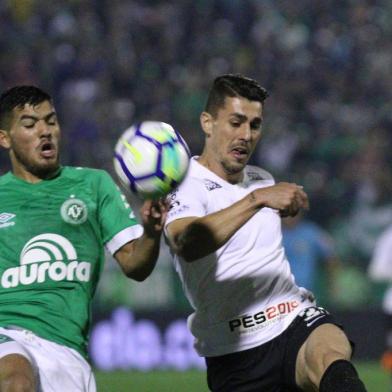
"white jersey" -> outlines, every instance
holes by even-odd
[[[174,254],[174,261],[176,269],[182,281],[187,298],[195,311],[188,319],[188,324],[195,338],[195,348],[201,356],[215,356],[240,351],[261,345],[282,333],[302,309],[314,305],[304,294],[305,290],[296,286],[282,245],[281,220],[278,211],[268,208],[263,208],[246,223],[218,250],[201,259],[189,263]],[[230,206],[256,189],[273,185],[275,180],[268,172],[253,166],[246,166],[243,182],[232,185],[198,163],[195,156],[191,161],[189,171],[185,180],[170,196],[170,207],[166,226],[177,219],[188,217],[201,217],[218,211]]]
[[[381,235],[376,244],[372,258],[369,267],[369,274],[371,278],[377,281],[387,281],[392,282],[392,226],[385,231]],[[386,313],[392,314],[392,284],[384,295],[383,308]]]

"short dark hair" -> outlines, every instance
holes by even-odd
[[[26,104],[35,105],[39,104],[45,101],[53,102],[50,95],[36,86],[26,85],[12,87],[5,91],[0,97],[0,129],[7,129],[10,125],[10,119],[14,108],[23,108]]]
[[[263,104],[265,100],[269,95],[266,89],[260,86],[260,84],[255,80],[240,74],[224,74],[215,79],[209,93],[205,109],[205,111],[215,116],[220,108],[224,106],[226,96],[233,97],[243,97],[253,101],[258,101]]]

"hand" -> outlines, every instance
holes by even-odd
[[[163,230],[168,210],[168,202],[164,199],[157,200],[145,200],[142,205],[140,209],[140,215],[142,222],[143,227],[146,234],[151,237],[159,236]]]
[[[292,183],[282,182],[269,187],[257,189],[255,192],[262,205],[268,207],[278,210],[282,217],[294,216],[298,213],[300,209],[308,209],[309,205],[308,196],[304,191],[302,186]]]

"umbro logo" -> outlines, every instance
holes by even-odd
[[[207,179],[203,179],[203,181],[205,185],[207,190],[210,191],[211,191],[218,188],[222,188],[222,186],[215,182],[211,180]]]
[[[16,215],[11,213],[3,212],[4,213],[0,213],[0,228],[2,228],[15,225],[15,221],[12,221],[13,219]]]

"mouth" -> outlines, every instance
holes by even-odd
[[[41,143],[39,147],[40,156],[46,159],[54,158],[56,155],[56,147],[54,143],[49,141],[48,141]]]
[[[231,149],[231,153],[236,159],[241,160],[242,160],[248,157],[249,153],[249,151],[246,147],[238,146]]]

